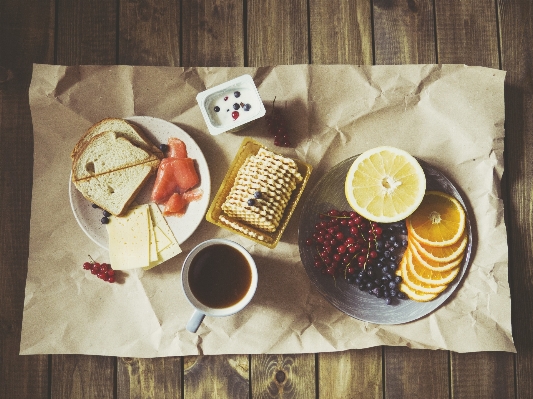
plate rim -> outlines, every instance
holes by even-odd
[[[202,175],[200,185],[203,191],[202,198],[205,198],[203,207],[200,209],[201,213],[195,226],[191,228],[189,233],[178,242],[180,246],[193,235],[204,219],[205,214],[209,206],[209,201],[211,194],[211,181],[209,165],[201,148],[196,141],[184,129],[169,121],[156,117],[140,115],[134,115],[121,118],[138,126],[151,138],[155,135],[143,126],[138,125],[143,125],[142,121],[152,121],[152,123],[161,123],[179,131],[195,144],[201,156],[200,160],[204,165],[208,175]],[[75,187],[72,181],[72,169],[69,174],[69,188],[68,193],[71,210],[79,226],[88,238],[89,237],[96,245],[108,251],[108,247],[91,234],[84,225],[74,203]],[[199,163],[199,157],[196,156],[194,159]],[[167,216],[164,217],[168,224]],[[89,205],[89,200],[85,199]],[[169,227],[172,228],[169,222]]]

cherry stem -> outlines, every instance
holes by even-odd
[[[272,106],[271,114],[275,113],[274,112],[275,106],[276,96],[275,96],[273,101]]]

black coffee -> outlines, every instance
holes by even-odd
[[[189,269],[188,278],[190,288],[193,294],[201,303],[212,308],[224,308],[229,307],[239,302],[247,293],[251,284],[252,274],[250,266],[247,260],[241,252],[234,248],[227,245],[219,244],[215,244],[202,249],[197,253],[192,262]]]

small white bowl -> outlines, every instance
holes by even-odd
[[[241,129],[253,121],[264,116],[266,112],[265,108],[251,75],[246,74],[211,88],[199,93],[196,98],[205,121],[211,135],[217,135],[226,132],[233,132]]]

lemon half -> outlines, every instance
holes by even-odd
[[[423,200],[426,187],[426,179],[423,169],[415,158],[405,151],[394,147],[382,146],[365,151],[353,162],[346,176],[345,185],[345,193],[347,201],[354,210],[362,216],[372,221],[384,223],[393,223],[406,218],[414,212]]]

